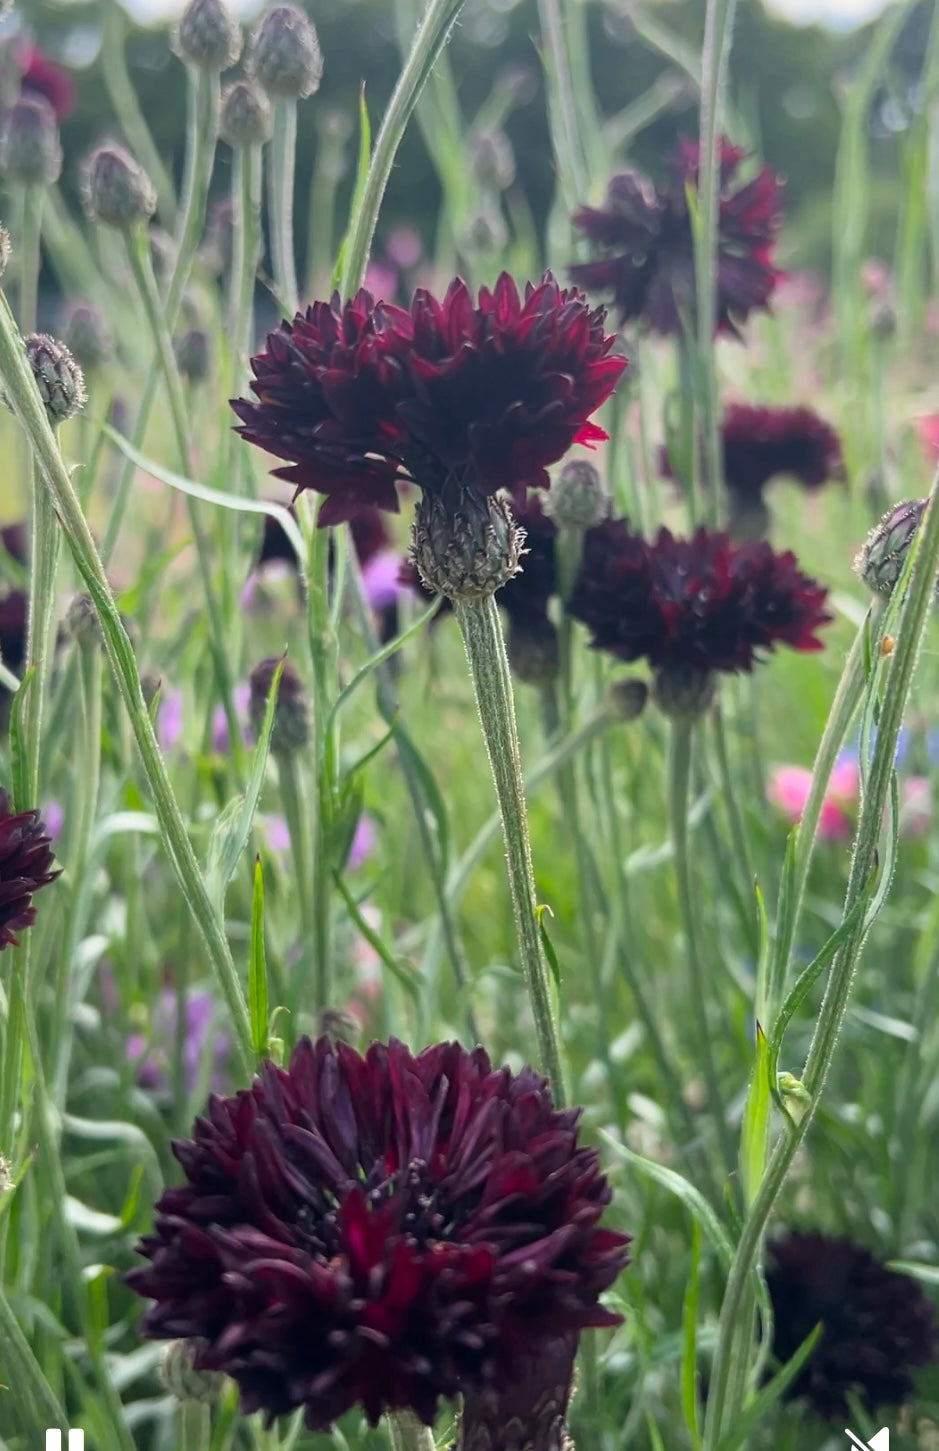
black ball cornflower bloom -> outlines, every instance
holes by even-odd
[[[730,493],[743,503],[759,500],[766,485],[779,475],[793,478],[807,489],[816,489],[830,481],[844,479],[844,462],[838,433],[809,407],[779,408],[735,403],[726,408],[722,426],[725,483]]]
[[[512,1383],[521,1364],[559,1336],[575,1342],[581,1329],[618,1323],[598,1302],[627,1262],[627,1236],[599,1224],[612,1195],[594,1150],[577,1145],[579,1110],[555,1110],[546,1082],[530,1070],[494,1070],[485,1051],[441,1043],[414,1056],[401,1042],[373,1043],[365,1055],[326,1038],[300,1041],[286,1070],[267,1062],[249,1090],[211,1100],[208,1116],[197,1120],[192,1138],[173,1145],[186,1182],[163,1193],[153,1232],[139,1247],[149,1264],[130,1272],[130,1286],[155,1302],[144,1319],[145,1335],[194,1341],[194,1367],[224,1372],[238,1384],[243,1412],[263,1411],[269,1420],[303,1407],[308,1427],[320,1431],[357,1404],[373,1424],[387,1410],[409,1409],[432,1425],[441,1399],[459,1394],[496,1399]]]
[[[317,302],[268,336],[266,350],[252,360],[254,399],[234,401],[243,437],[288,463],[276,473],[301,489],[314,489],[327,496],[318,516],[322,526],[350,520],[367,505],[398,512],[397,482],[411,481],[455,513],[470,495],[479,502],[506,488],[521,503],[527,487],[547,488],[547,467],[562,457],[574,442],[593,443],[607,436],[589,417],[611,394],[627,360],[612,353],[614,338],[604,333],[604,310],[591,308],[579,290],[562,290],[550,275],[520,296],[514,281],[504,272],[493,289],[481,289],[476,304],[462,280],[453,281],[442,303],[420,288],[408,309],[376,301],[365,289],[348,301]]]
[[[573,221],[599,254],[595,260],[570,267],[571,277],[589,291],[610,295],[622,323],[639,320],[650,330],[664,334],[681,333],[683,319],[693,323],[695,312],[694,245],[687,190],[698,185],[699,147],[685,141],[673,163],[673,177],[666,186],[655,186],[637,173],[624,173],[611,178],[604,207],[583,207]],[[717,323],[719,331],[735,333],[753,310],[767,308],[779,274],[772,260],[773,245],[781,223],[781,183],[767,166],[748,182],[738,183],[738,174],[747,153],[722,137],[720,144],[720,184],[717,269]]]
[[[677,539],[664,527],[652,543],[634,535],[623,521],[614,520],[586,533],[581,566],[569,606],[572,615],[590,628],[592,646],[627,662],[645,658],[655,670],[714,672],[750,672],[761,654],[782,643],[804,652],[823,648],[816,631],[831,618],[824,609],[828,591],[800,571],[792,552],[777,553],[765,542],[735,543],[725,534],[701,528],[689,539]]]
[[[270,741],[271,750],[275,755],[284,754],[290,755],[308,745],[312,726],[310,701],[303,683],[290,661],[279,657],[267,657],[256,664],[249,676],[250,695],[248,708],[251,725],[256,738],[260,735],[266,713],[268,700],[278,668],[281,670]]]
[[[820,1322],[823,1332],[802,1370],[788,1388],[787,1397],[804,1400],[821,1418],[842,1421],[850,1415],[852,1397],[872,1413],[901,1404],[913,1391],[915,1369],[933,1363],[937,1353],[936,1313],[919,1284],[909,1276],[890,1270],[869,1249],[846,1238],[817,1232],[793,1232],[769,1244],[765,1279],[774,1311],[773,1349],[776,1359],[785,1364]]]
[[[54,857],[50,847],[50,839],[37,809],[14,814],[8,793],[0,787],[0,950],[18,943],[16,933],[32,925],[37,912],[32,903],[32,897],[35,892],[55,879],[60,874],[52,869]]]

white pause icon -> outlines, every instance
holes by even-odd
[[[850,1429],[846,1428],[846,1433],[853,1446],[861,1451],[889,1451],[890,1434],[888,1427],[884,1427],[871,1437],[869,1443],[858,1438]]]
[[[45,1451],[62,1451],[62,1432],[58,1429],[46,1429]],[[84,1451],[84,1430],[68,1430],[67,1451]]]

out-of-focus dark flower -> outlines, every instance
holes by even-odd
[[[494,1071],[486,1052],[443,1043],[414,1056],[402,1043],[372,1044],[365,1056],[325,1038],[300,1041],[286,1070],[267,1063],[249,1091],[211,1101],[209,1117],[197,1120],[193,1138],[173,1145],[187,1182],[163,1193],[154,1231],[139,1247],[150,1263],[129,1274],[131,1287],[155,1301],[143,1324],[149,1337],[196,1339],[196,1368],[223,1371],[238,1383],[243,1411],[263,1410],[270,1420],[303,1406],[309,1428],[320,1431],[357,1404],[374,1424],[385,1410],[411,1408],[425,1424],[433,1424],[440,1397],[498,1395],[512,1385],[523,1362],[560,1336],[575,1340],[583,1327],[617,1323],[598,1301],[627,1262],[627,1236],[599,1225],[611,1195],[594,1150],[577,1146],[578,1110],[554,1110],[546,1083],[529,1069]]]
[[[852,1397],[873,1414],[880,1409],[899,1405],[912,1393],[914,1370],[934,1362],[937,1352],[936,1314],[919,1284],[909,1276],[888,1269],[870,1250],[847,1239],[817,1232],[794,1232],[769,1244],[766,1278],[774,1315],[773,1348],[777,1360],[786,1363],[820,1322],[823,1332],[804,1367],[788,1388],[787,1395],[807,1402],[824,1419],[844,1421],[850,1414]]]
[[[218,1004],[210,992],[196,989],[185,996],[185,1032],[182,1061],[185,1086],[188,1093],[194,1092],[199,1082],[206,1054],[211,1054],[211,1066],[208,1077],[209,1086],[215,1092],[224,1084],[231,1043],[227,1035],[218,1025]],[[125,1045],[126,1057],[134,1067],[139,1087],[164,1094],[170,1087],[176,1033],[179,995],[175,989],[166,989],[160,995],[150,1015],[150,1033],[135,1032],[128,1037]]]
[[[815,489],[830,481],[844,479],[844,464],[839,437],[833,428],[808,407],[788,408],[759,407],[737,403],[726,408],[722,426],[725,482],[729,491],[743,500],[758,498],[771,479],[784,474],[795,479],[807,489]]]
[[[17,945],[16,933],[32,925],[37,912],[32,903],[32,896],[37,890],[53,881],[59,874],[53,867],[53,854],[50,848],[50,838],[37,809],[14,814],[8,793],[0,787],[0,951],[11,945]]]
[[[584,207],[573,220],[599,253],[598,259],[571,267],[571,276],[589,291],[611,295],[622,322],[641,320],[648,329],[664,334],[681,332],[682,319],[693,322],[695,311],[694,247],[687,189],[697,186],[699,154],[697,144],[686,142],[680,148],[668,186],[657,187],[636,173],[624,173],[611,179],[603,208]],[[780,181],[767,166],[748,182],[738,183],[738,173],[747,154],[722,137],[720,144],[720,185],[717,268],[717,324],[720,331],[735,333],[754,309],[766,309],[780,274],[774,264],[771,251],[782,220]]]
[[[39,92],[20,97],[6,114],[0,134],[0,170],[9,182],[23,186],[47,186],[53,184],[61,174],[62,150],[55,113],[50,103]]]
[[[424,290],[417,290],[409,310],[378,302],[364,290],[345,304],[318,302],[268,336],[266,350],[253,360],[255,400],[235,400],[243,437],[289,463],[276,472],[300,489],[313,488],[326,495],[318,520],[323,526],[352,518],[366,506],[398,511],[397,482],[411,480],[453,515],[471,500],[481,509],[486,499],[507,488],[520,502],[527,487],[548,487],[547,466],[561,457],[574,442],[592,443],[607,436],[589,417],[610,394],[627,362],[611,352],[615,340],[604,333],[604,310],[591,310],[581,292],[561,289],[549,274],[520,297],[513,279],[503,273],[493,290],[481,289],[476,306],[464,282],[454,281],[441,304]]]
[[[64,342],[79,365],[85,372],[90,373],[103,366],[113,355],[113,339],[106,319],[94,305],[77,301],[70,304],[63,320],[62,333]]]
[[[249,677],[250,689],[248,707],[249,717],[254,735],[259,737],[265,718],[268,700],[277,670],[281,670],[270,741],[271,752],[290,755],[301,749],[308,743],[311,729],[311,704],[304,685],[291,662],[280,657],[267,657],[256,664]]]
[[[570,603],[570,612],[590,628],[592,645],[628,662],[646,658],[654,669],[749,672],[761,653],[783,643],[803,652],[823,648],[816,631],[831,618],[824,609],[828,591],[800,571],[792,552],[777,553],[765,542],[734,543],[727,535],[701,528],[689,539],[676,539],[666,528],[650,543],[632,534],[622,521],[612,521],[586,533],[581,567]]]
[[[59,121],[65,119],[74,109],[77,97],[75,82],[70,72],[50,59],[40,47],[27,44],[19,53],[18,57],[21,73],[21,89],[27,95],[40,95],[49,103]]]
[[[196,326],[188,329],[173,340],[174,351],[180,375],[190,384],[199,384],[206,381],[212,370],[212,344],[208,333],[204,328]]]

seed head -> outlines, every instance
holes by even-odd
[[[209,336],[203,328],[194,327],[189,329],[174,340],[174,350],[179,371],[182,377],[192,384],[202,383],[207,379],[211,371],[211,346]]]
[[[887,597],[891,595],[901,575],[914,537],[923,518],[927,500],[920,499],[904,501],[892,506],[870,533],[854,561],[855,572],[873,593]]]
[[[597,470],[588,460],[574,459],[566,463],[545,498],[545,510],[559,528],[583,532],[601,523],[609,514],[609,500]]]
[[[436,495],[424,492],[418,505],[412,536],[411,554],[425,586],[431,593],[444,595],[451,600],[481,599],[493,593],[519,572],[524,532],[518,528],[506,503],[498,496],[480,500],[467,493],[455,508],[449,507]]]
[[[105,318],[93,305],[77,301],[68,308],[63,330],[64,340],[73,356],[87,374],[93,372],[108,362],[113,353],[113,340]]]
[[[65,345],[49,335],[34,332],[25,339],[27,357],[51,423],[57,425],[74,416],[84,405],[87,398],[82,370]]]
[[[314,93],[319,87],[323,69],[323,60],[315,28],[305,13],[294,5],[285,4],[273,7],[262,16],[251,38],[247,67],[250,75],[257,79],[270,95],[302,99]]]
[[[225,90],[221,101],[220,136],[232,149],[240,149],[262,144],[270,138],[272,131],[272,111],[267,97],[260,87],[247,80],[236,80]]]
[[[302,682],[289,660],[284,660],[280,682],[271,737],[271,748],[274,754],[291,754],[305,747],[310,740],[311,720],[310,702]],[[280,657],[269,657],[259,662],[252,671],[250,677],[249,717],[255,736],[259,735],[263,726],[269,696],[276,671],[281,662]]]
[[[0,170],[9,182],[24,186],[44,186],[53,184],[61,174],[62,152],[55,112],[47,99],[37,92],[21,96],[9,110],[0,137]]]
[[[218,72],[225,70],[236,62],[241,52],[242,41],[240,28],[221,0],[191,0],[180,19],[173,38],[173,47],[181,57],[199,69]]]
[[[682,665],[670,665],[658,670],[653,677],[652,696],[655,703],[665,716],[678,720],[694,720],[705,714],[714,700],[717,686],[716,673]]]
[[[156,195],[149,178],[130,153],[115,144],[105,144],[95,150],[86,163],[83,185],[83,198],[86,211],[90,218],[124,231],[146,220],[155,212]]]
[[[92,650],[103,646],[103,636],[97,613],[91,595],[85,592],[79,592],[72,599],[66,612],[66,625],[69,632],[81,649]]]

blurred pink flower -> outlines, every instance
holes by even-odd
[[[899,824],[901,833],[907,837],[919,838],[926,834],[932,823],[931,785],[927,777],[917,775],[909,777],[902,782],[901,789],[900,820]]]
[[[849,839],[853,829],[853,810],[856,804],[859,786],[859,770],[856,762],[846,758],[835,765],[822,807],[819,823],[819,839],[843,841]],[[809,797],[812,780],[812,770],[794,765],[785,765],[774,768],[767,790],[769,800],[778,807],[789,822],[795,824],[801,820]]]
[[[398,225],[389,233],[385,248],[388,257],[397,267],[406,268],[414,266],[421,258],[423,251],[423,243],[420,235],[414,228],[407,225]]]
[[[389,263],[381,260],[374,260],[367,267],[364,286],[377,300],[394,301],[397,295],[399,279],[397,269]]]
[[[64,810],[61,804],[55,800],[49,800],[42,808],[41,816],[48,835],[54,843],[60,839],[64,822]]]
[[[939,414],[930,414],[918,418],[915,422],[915,426],[928,461],[933,466],[939,459]]]
[[[890,268],[881,259],[871,257],[861,265],[860,274],[862,285],[870,296],[880,299],[886,298],[890,294],[892,280]]]
[[[170,752],[178,742],[182,734],[183,726],[183,696],[180,690],[164,690],[161,693],[156,720],[156,736],[161,749],[164,753]]]
[[[402,590],[399,581],[401,563],[400,554],[393,550],[382,550],[367,561],[362,570],[362,577],[367,599],[372,609],[379,613],[395,604]]]
[[[346,865],[349,870],[355,870],[362,866],[373,853],[377,838],[375,823],[373,818],[366,813],[362,813],[359,818],[353,838]]]

